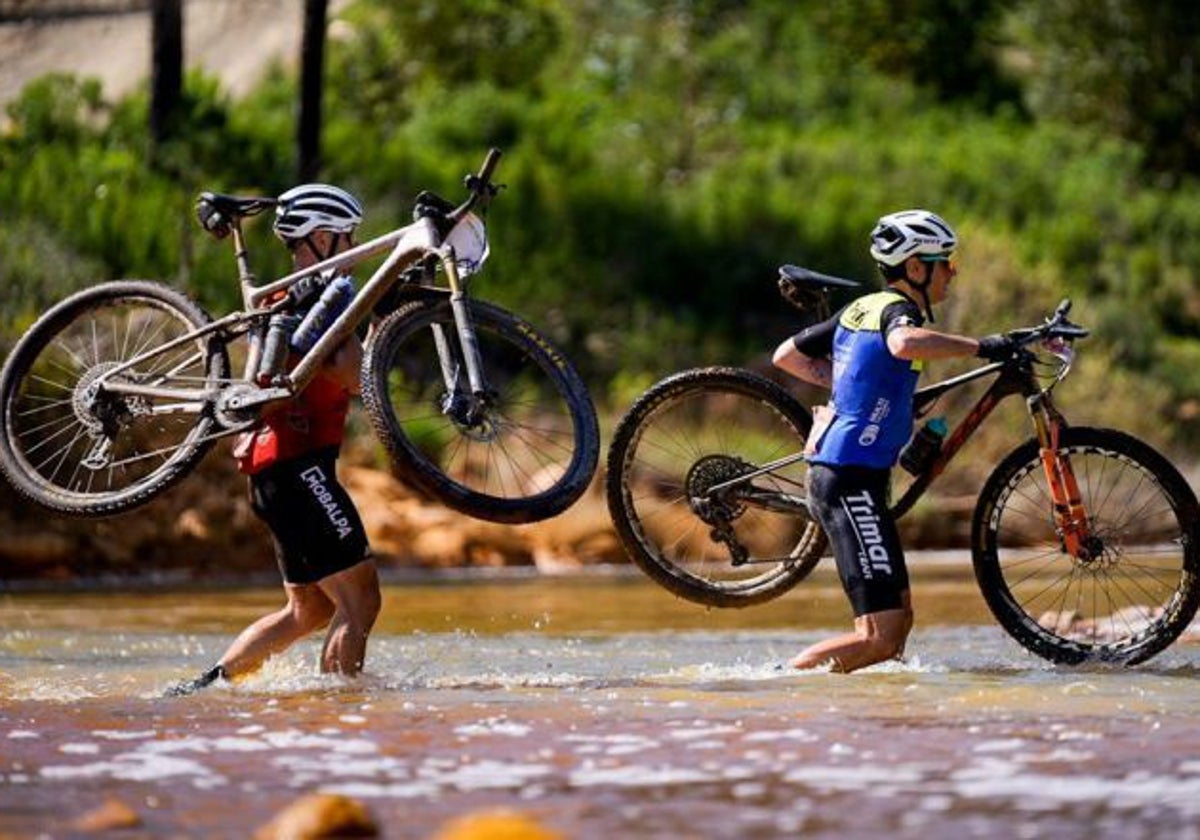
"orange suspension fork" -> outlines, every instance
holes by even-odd
[[[1054,521],[1061,536],[1064,549],[1070,556],[1083,560],[1091,559],[1091,543],[1090,522],[1082,501],[1078,483],[1073,470],[1069,455],[1059,449],[1059,438],[1064,421],[1051,409],[1046,411],[1043,405],[1042,410],[1032,412],[1040,447],[1040,454],[1052,501]]]

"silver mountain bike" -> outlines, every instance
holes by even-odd
[[[161,282],[113,281],[81,291],[48,310],[22,337],[0,371],[0,470],[22,496],[57,513],[80,516],[108,516],[143,505],[189,473],[216,440],[255,427],[265,407],[293,397],[311,382],[321,366],[360,325],[374,318],[362,369],[363,404],[400,477],[421,492],[471,516],[507,523],[533,522],[559,513],[581,496],[596,469],[599,447],[598,421],[586,387],[566,356],[544,335],[519,316],[469,296],[467,279],[487,255],[486,230],[479,215],[499,190],[491,179],[501,153],[493,148],[477,174],[466,176],[467,199],[457,207],[426,192],[418,197],[415,221],[308,268],[259,286],[250,270],[241,221],[275,206],[275,199],[203,193],[197,205],[202,224],[213,234],[233,242],[244,308],[216,320],[183,294]],[[297,310],[301,291],[319,288],[324,279],[383,253],[386,257],[320,339],[289,370],[265,375],[260,366],[271,319]],[[241,376],[231,374],[230,345],[246,340],[246,363]],[[472,261],[456,252],[456,246],[472,245]]]

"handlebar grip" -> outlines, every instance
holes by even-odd
[[[1055,318],[1064,318],[1070,312],[1072,305],[1072,301],[1068,298],[1064,298],[1055,310]]]
[[[503,153],[497,148],[493,147],[489,151],[479,172],[476,176],[484,187],[489,183],[500,158]]]

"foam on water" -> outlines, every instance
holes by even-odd
[[[1077,824],[1094,836],[1182,836],[1200,815],[1200,736],[1194,728],[1195,686],[1200,667],[1199,646],[1184,642],[1139,669],[1064,669],[1036,660],[992,626],[919,626],[904,661],[881,664],[852,676],[790,670],[785,664],[800,650],[837,629],[723,629],[718,611],[705,629],[565,631],[558,615],[538,607],[538,619],[504,631],[380,632],[371,641],[367,674],[357,680],[318,674],[319,639],[297,646],[253,676],[182,698],[161,698],[162,688],[211,666],[231,637],[228,633],[167,633],[33,626],[0,634],[0,835],[6,806],[53,816],[66,804],[77,813],[110,793],[173,803],[179,817],[147,831],[168,836],[205,824],[215,836],[242,836],[299,792],[317,790],[365,798],[386,818],[421,827],[471,807],[526,803],[560,819],[565,836],[677,837],[702,826],[714,836],[863,836],[883,833],[940,836],[1081,836]]]

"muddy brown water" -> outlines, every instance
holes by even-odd
[[[1200,837],[1200,644],[1192,634],[1146,665],[1126,670],[1058,668],[1026,654],[991,622],[962,555],[912,558],[917,625],[906,659],[849,676],[791,672],[780,666],[799,649],[848,623],[842,595],[826,570],[776,602],[742,611],[708,610],[679,601],[631,571],[556,578],[462,577],[390,582],[365,678],[351,682],[315,675],[316,645],[303,644],[244,682],[186,698],[160,698],[164,686],[208,666],[239,627],[280,602],[273,588],[0,593],[0,837],[68,837],[77,818],[115,797],[140,814],[141,827],[120,831],[121,837],[248,836],[299,795],[316,791],[346,794],[366,804],[388,838],[429,838],[455,816],[499,808],[516,810],[566,838],[853,837],[885,833],[929,837]]]

